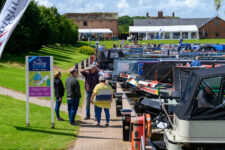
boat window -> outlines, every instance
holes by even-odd
[[[111,52],[110,55],[110,59],[119,58],[119,56],[117,52]]]
[[[194,76],[191,77],[191,79],[190,77],[186,87],[184,94],[182,98],[182,102],[185,104],[190,98],[191,100],[191,94],[192,96],[191,91],[192,91],[194,87],[193,87],[196,81]]]
[[[108,55],[108,51],[104,51],[103,54],[106,59]]]
[[[212,78],[202,79],[199,90],[197,94],[197,98],[198,108],[214,108],[221,104],[222,102],[219,97],[221,86],[222,77],[216,77]]]

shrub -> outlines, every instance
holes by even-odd
[[[88,55],[92,55],[95,54],[95,50],[92,48],[88,46],[83,46],[79,48],[79,53]]]

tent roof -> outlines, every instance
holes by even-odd
[[[163,32],[198,32],[198,29],[196,25],[180,25],[178,26],[130,26],[129,28],[129,32],[132,33],[139,33],[154,32],[160,32],[160,30]]]
[[[78,29],[78,32],[81,33],[111,33],[113,32],[109,29]]]
[[[215,18],[181,18],[179,19],[134,19],[134,26],[161,26],[166,25],[170,26],[181,25],[195,25],[199,28],[204,25],[208,23],[211,20]]]

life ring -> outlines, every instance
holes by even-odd
[[[151,125],[151,115],[150,114],[146,114],[145,116],[146,120],[146,136],[147,138],[151,138],[151,134],[152,130]]]

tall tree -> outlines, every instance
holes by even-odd
[[[220,7],[223,1],[224,0],[214,0],[214,3],[216,7],[216,10],[219,10]]]

